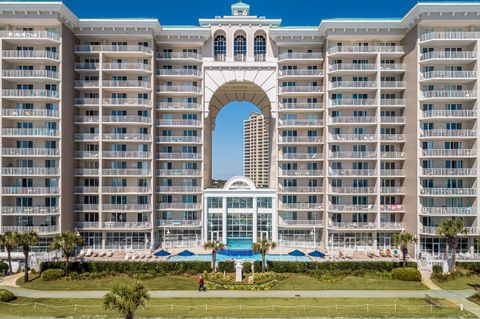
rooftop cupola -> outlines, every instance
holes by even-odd
[[[238,2],[231,5],[231,12],[232,16],[249,16],[250,12],[250,5],[247,4],[241,1]]]

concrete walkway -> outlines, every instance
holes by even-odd
[[[441,288],[432,281],[430,277],[431,275],[431,273],[422,271],[421,274],[421,281],[424,286],[431,290],[442,290]]]

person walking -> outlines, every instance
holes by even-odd
[[[198,283],[199,287],[199,291],[203,291],[206,292],[205,281],[203,277],[204,276],[200,276],[199,282]]]

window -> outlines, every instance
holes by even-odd
[[[246,50],[247,52],[246,37],[243,35],[236,35],[234,39],[234,60],[237,61],[246,61]]]
[[[266,51],[266,40],[264,36],[260,35],[259,35],[255,37],[254,42],[254,55],[255,61],[259,61],[260,62],[265,61]]]
[[[215,37],[214,44],[214,60],[217,61],[225,61],[226,51],[226,40],[225,36],[221,35],[217,35],[219,36]]]

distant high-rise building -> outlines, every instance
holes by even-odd
[[[266,125],[263,114],[252,112],[248,118],[249,119],[244,120],[244,175],[252,180],[257,187],[267,187],[269,183],[269,143],[268,130],[266,129]]]

